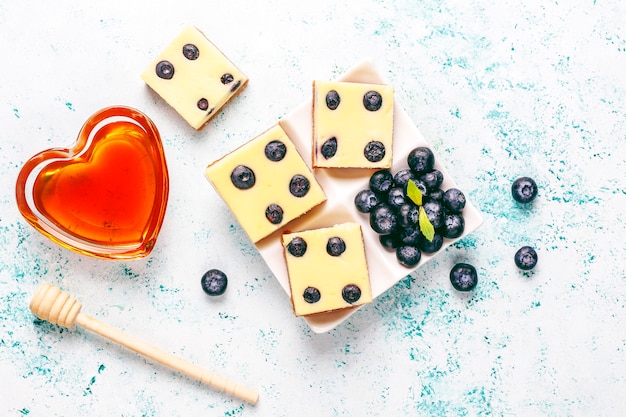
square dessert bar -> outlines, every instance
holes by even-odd
[[[246,86],[248,79],[218,48],[205,37],[203,33],[193,26],[187,26],[162,52],[144,71],[141,76],[145,83],[155,91],[187,121],[191,126],[197,130],[201,129],[208,121],[218,113],[222,107]]]
[[[313,168],[390,168],[392,161],[392,151],[394,104],[394,92],[393,87],[386,85],[340,82],[313,81],[313,150]]]
[[[275,125],[247,143],[208,166],[205,172],[208,179],[229,207],[254,244],[326,200],[326,195],[291,140],[279,125]]]
[[[294,313],[298,316],[302,316],[332,311],[365,304],[372,301],[369,273],[366,259],[361,227],[358,223],[348,222],[330,227],[283,234],[282,241],[287,267]]]

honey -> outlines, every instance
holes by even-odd
[[[146,256],[152,250],[162,223],[168,196],[168,173],[160,137],[154,125],[146,116],[134,109],[123,107],[109,107],[95,114],[85,124],[73,149],[51,149],[35,155],[23,167],[18,178],[16,189],[18,208],[28,222],[40,232],[63,246],[84,254],[107,259],[131,259]]]

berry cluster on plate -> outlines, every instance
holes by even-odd
[[[453,239],[463,235],[465,224],[463,215],[466,199],[462,191],[456,188],[450,188],[445,190],[441,188],[444,178],[443,173],[435,168],[435,156],[429,147],[417,147],[410,151],[407,157],[407,167],[394,172],[384,169],[374,172],[369,179],[369,188],[359,191],[354,200],[355,206],[360,212],[369,214],[371,227],[378,234],[381,245],[387,250],[395,250],[398,261],[406,267],[414,267],[419,263],[422,253],[435,253],[442,247],[444,238]]]

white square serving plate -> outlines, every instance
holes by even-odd
[[[345,222],[355,222],[361,224],[373,298],[376,298],[412,272],[445,250],[446,247],[477,229],[483,222],[482,216],[468,199],[463,212],[465,227],[463,235],[455,239],[444,239],[443,247],[436,254],[423,254],[419,264],[414,268],[403,267],[397,260],[395,252],[384,249],[379,242],[379,235],[370,228],[369,215],[361,213],[355,208],[354,199],[359,191],[368,188],[369,178],[375,170],[365,169],[319,169],[312,171],[327,195],[328,200],[305,215],[291,222],[271,235],[256,244],[257,249],[287,294],[291,296],[288,274],[281,242],[282,231],[298,231],[331,226]],[[407,167],[407,157],[410,151],[419,146],[429,146],[415,125],[396,100],[394,106],[394,129],[392,174]],[[312,100],[307,100],[279,122],[309,166],[311,168],[312,136]],[[359,309],[368,306],[367,305],[302,317],[315,333],[324,333],[336,327]],[[367,60],[357,64],[338,79],[338,81],[378,84],[386,84],[373,63]],[[444,174],[443,190],[457,186],[433,150],[435,157],[435,167]]]

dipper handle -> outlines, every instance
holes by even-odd
[[[31,311],[39,318],[61,326],[70,328],[74,325],[83,305],[67,293],[62,291],[58,287],[45,283],[41,283],[32,298],[29,306]]]
[[[200,367],[166,352],[116,329],[80,312],[82,305],[71,296],[58,288],[46,283],[41,283],[30,302],[30,310],[39,318],[65,327],[71,327],[76,324],[125,347],[214,388],[255,405],[258,400],[259,394],[255,391],[245,386]]]

